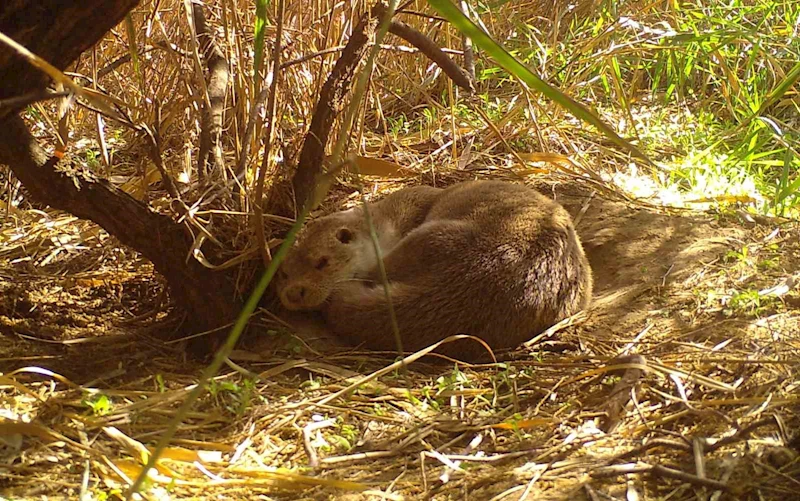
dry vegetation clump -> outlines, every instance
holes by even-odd
[[[664,196],[638,197],[632,179],[670,181],[675,171],[652,171],[546,100],[520,86],[487,59],[478,58],[477,95],[466,97],[438,68],[398,38],[386,38],[350,137],[349,149],[358,156],[369,198],[417,182],[445,186],[465,179],[488,178],[530,183],[562,203],[572,215],[596,276],[595,306],[492,364],[471,366],[431,355],[402,368],[391,353],[375,354],[335,345],[316,324],[277,317],[265,307],[251,319],[253,330],[184,420],[145,487],[148,499],[622,499],[793,499],[800,483],[800,297],[795,287],[800,271],[799,226],[776,211],[755,215],[747,197],[716,194],[694,201],[698,177],[682,176],[691,194],[663,207]],[[185,321],[150,264],[93,224],[36,205],[10,179],[3,188],[5,217],[0,230],[0,493],[8,499],[120,499],[195,384],[203,366],[172,340]],[[231,70],[220,139],[225,170],[209,169],[205,183],[196,179],[205,85],[182,1],[143,2],[131,15],[139,53],[132,57],[124,22],[75,65],[72,76],[121,100],[133,123],[146,123],[158,139],[160,157],[190,211],[197,259],[210,268],[234,271],[238,303],[248,295],[265,262],[252,214],[264,203],[267,247],[274,252],[292,222],[295,209],[289,180],[321,89],[365,4],[361,2],[286,2],[276,110],[259,110],[249,142],[245,131],[264,84],[253,80],[253,6],[238,0],[207,2],[206,21]],[[593,3],[535,2],[480,6],[486,28],[546,78],[564,82],[562,90],[587,102],[658,161],[686,153],[681,118],[661,123],[653,117],[673,116],[689,102],[736,115],[740,103],[703,101],[715,92],[695,84],[695,94],[679,105],[659,100],[658,72],[639,65],[623,75],[615,58],[649,58],[658,33],[613,25],[631,39],[621,46],[605,26]],[[157,211],[169,214],[174,205],[143,135],[110,122],[98,128],[95,114],[78,106],[67,115],[72,137],[67,159],[95,171]],[[436,19],[427,3],[414,1],[400,18],[459,57],[462,45],[457,31]],[[358,203],[355,178],[344,173],[314,215]],[[40,140],[55,142],[56,105],[36,104],[26,114]],[[649,27],[662,18],[677,26],[678,15],[650,7],[626,13]],[[278,117],[270,151],[264,154],[264,116]],[[265,201],[255,197],[258,168],[266,173]],[[729,82],[743,76],[738,66],[728,65]],[[550,59],[531,49],[536,41],[549,49]],[[787,71],[775,71],[764,85],[775,85]],[[277,30],[268,25],[267,59]],[[707,133],[714,123],[692,123]],[[710,68],[706,85],[720,79]]]

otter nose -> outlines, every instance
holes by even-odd
[[[285,299],[292,305],[301,305],[306,296],[307,288],[299,284],[295,284],[288,287],[287,288],[284,293]]]

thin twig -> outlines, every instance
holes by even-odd
[[[681,471],[659,465],[651,465],[641,462],[628,464],[616,465],[600,468],[591,472],[590,475],[595,478],[604,478],[637,473],[649,473],[656,476],[670,478],[697,485],[724,491],[728,492],[732,489],[726,484],[715,480],[700,477]]]

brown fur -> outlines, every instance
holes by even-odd
[[[458,184],[444,190],[428,187],[402,189],[369,206],[382,249],[391,295],[405,350],[414,351],[454,334],[472,334],[483,339],[494,349],[515,347],[564,318],[586,307],[591,299],[592,282],[591,271],[569,216],[561,206],[524,185],[493,181],[477,181]],[[322,217],[308,225],[282,266],[277,288],[284,307],[295,310],[321,310],[333,331],[348,342],[379,350],[396,349],[384,292],[377,267],[377,262],[361,208]],[[473,341],[458,341],[439,351],[467,360],[481,358],[485,350]]]

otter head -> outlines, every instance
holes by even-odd
[[[343,282],[363,276],[378,263],[367,232],[362,228],[363,220],[359,212],[351,210],[330,215],[309,223],[301,233],[280,267],[277,278],[277,290],[283,306],[291,310],[318,310],[323,308],[330,295]]]

